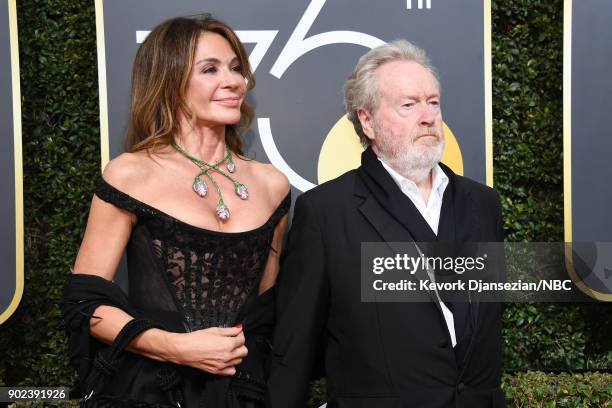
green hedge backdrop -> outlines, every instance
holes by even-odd
[[[72,384],[74,374],[68,365],[66,333],[56,304],[80,243],[95,182],[100,173],[98,95],[94,0],[18,0],[18,10],[23,128],[25,218],[25,295],[16,313],[0,327],[0,385],[63,386]],[[563,241],[562,130],[562,66],[563,0],[493,0],[493,97],[495,186],[502,195],[507,241]],[[612,375],[583,371],[612,368],[612,324],[610,304],[527,304],[509,305],[504,312],[504,388],[509,402],[516,406],[612,406]],[[324,381],[313,384],[311,407],[324,400]]]

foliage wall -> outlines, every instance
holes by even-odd
[[[67,360],[67,337],[56,305],[82,237],[95,180],[100,167],[98,106],[94,10],[94,1],[64,0],[17,0],[22,104],[22,135],[24,167],[25,277],[24,297],[15,314],[0,327],[0,382],[11,385],[26,384],[34,386],[71,384],[72,373]]]
[[[563,228],[563,142],[562,111],[563,0],[493,0],[492,5],[492,34],[494,149],[494,184],[501,194],[507,241],[560,242],[564,241]],[[504,316],[504,367],[511,369],[562,369],[604,367],[612,367],[612,338],[605,333],[612,333],[612,320],[609,316],[610,304],[587,305],[555,304],[520,304],[507,307]]]

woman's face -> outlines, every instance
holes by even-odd
[[[235,124],[240,120],[240,108],[246,92],[246,82],[241,73],[242,69],[239,59],[226,39],[217,33],[209,32],[203,32],[198,39],[193,67],[189,77],[186,95],[189,106],[195,113],[197,124],[212,127],[220,125]]]

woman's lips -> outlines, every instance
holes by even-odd
[[[241,99],[242,98],[236,97],[229,97],[231,98],[227,98],[217,99],[214,101],[225,106],[232,107],[236,107],[240,105]]]

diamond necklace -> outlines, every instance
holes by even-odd
[[[224,202],[222,193],[219,185],[210,172],[215,171],[230,180],[234,185],[234,191],[242,200],[246,200],[249,196],[247,186],[241,183],[225,171],[218,167],[226,162],[226,168],[229,173],[234,173],[236,170],[236,166],[232,159],[232,152],[226,144],[227,153],[225,157],[214,164],[210,164],[202,160],[196,158],[187,153],[187,152],[173,140],[172,146],[180,153],[187,158],[201,170],[195,177],[192,187],[194,192],[201,197],[206,197],[208,190],[208,186],[201,176],[204,175],[209,178],[217,191],[219,199],[215,210],[218,218],[222,220],[227,220],[230,216],[230,210]]]

